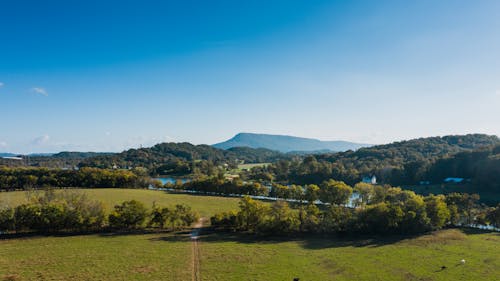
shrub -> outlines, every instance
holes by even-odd
[[[148,212],[144,205],[140,202],[135,200],[129,200],[131,201],[126,201],[121,204],[114,207],[115,209],[109,216],[109,223],[110,227],[120,229],[128,228],[129,229],[134,229],[142,227],[148,215]]]

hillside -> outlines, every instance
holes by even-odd
[[[0,153],[0,157],[12,157],[17,156],[17,154],[9,153]]]
[[[284,152],[292,152],[296,151],[300,152],[329,150],[334,152],[341,151],[354,150],[370,145],[343,141],[322,141],[315,139],[281,135],[257,134],[251,133],[240,133],[227,141],[215,144],[212,146],[222,149],[227,149],[236,147],[264,148]]]
[[[143,167],[149,170],[151,174],[172,175],[185,175],[199,172],[210,175],[216,172],[216,167],[222,165],[227,165],[235,167],[242,162],[248,163],[271,162],[286,158],[287,156],[276,151],[272,151],[267,149],[237,148],[226,150],[219,149],[208,145],[195,145],[188,143],[161,143],[149,148],[131,149],[116,154],[104,155],[83,159],[79,166],[106,168],[119,167],[119,168],[138,167]]]
[[[469,134],[467,135],[454,135],[439,137],[420,138],[383,145],[379,145],[360,149],[356,151],[351,151],[335,154],[328,154],[323,158],[333,161],[343,159],[371,160],[376,159],[382,160],[396,164],[400,162],[406,163],[425,159],[428,160],[439,158],[446,155],[450,155],[465,151],[471,151],[478,148],[492,146],[500,144],[500,140],[497,136],[480,134]]]
[[[364,148],[354,151],[309,156],[296,165],[284,165],[283,163],[269,167],[278,179],[301,183],[318,183],[330,178],[342,180],[352,184],[358,182],[365,176],[376,175],[379,182],[395,185],[408,184],[413,184],[425,179],[426,174],[436,161],[456,154],[495,146],[500,144],[500,139],[496,136],[477,134],[423,138]],[[451,172],[449,176],[457,176]]]

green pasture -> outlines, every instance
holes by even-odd
[[[500,275],[500,234],[475,231],[444,230],[414,238],[396,236],[377,238],[370,237],[354,238],[311,237],[305,238],[265,238],[245,235],[208,233],[203,236],[198,244],[200,259],[200,280],[292,280],[297,276],[302,281],[311,280],[497,280]],[[59,237],[37,237],[0,240],[0,280],[127,280],[192,280],[192,242],[186,233],[164,234],[94,235]],[[462,265],[460,259],[465,259],[466,263]]]
[[[104,203],[108,211],[112,210],[115,205],[127,200],[135,199],[144,203],[150,209],[154,201],[157,206],[167,207],[177,204],[185,204],[189,206],[194,210],[200,213],[200,216],[209,217],[218,212],[233,210],[238,208],[239,198],[235,198],[208,196],[185,194],[177,194],[160,191],[137,189],[126,189],[105,188],[101,189],[71,189],[74,191],[85,193],[89,198],[98,200]],[[14,192],[0,192],[0,205],[16,206],[28,202],[28,193],[23,191],[16,191]],[[65,191],[59,190],[55,192],[63,192]]]

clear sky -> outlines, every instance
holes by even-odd
[[[472,133],[500,134],[500,1],[314,1],[256,1],[143,1],[40,1],[6,0],[0,2],[0,152],[52,152],[64,150],[97,151],[119,151],[129,147],[146,146],[165,141],[185,141],[210,144],[228,139],[238,132],[254,132],[292,135],[330,140],[345,140],[369,143],[383,143],[418,137]]]

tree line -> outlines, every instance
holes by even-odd
[[[474,195],[460,194],[420,196],[410,191],[405,191],[398,188],[388,188],[384,191],[366,186],[357,187],[365,191],[357,208],[349,208],[342,204],[337,204],[337,198],[331,197],[331,204],[321,206],[310,202],[306,204],[299,204],[298,209],[293,209],[285,200],[278,201],[269,206],[246,196],[242,198],[239,204],[239,210],[219,213],[210,218],[212,226],[219,230],[226,231],[240,231],[259,234],[272,235],[285,235],[301,233],[314,233],[337,234],[353,233],[380,234],[415,234],[450,226],[466,225],[471,223],[488,224],[500,227],[500,205],[495,208],[482,208],[477,203],[478,197]]]
[[[450,226],[460,226],[474,224],[489,224],[500,228],[500,206],[489,208],[479,205],[477,195],[459,194],[421,196],[399,188],[375,186],[360,183],[353,189],[360,194],[355,207],[346,207],[345,195],[348,187],[345,183],[332,181],[327,184],[336,192],[323,192],[312,187],[307,201],[299,202],[291,206],[284,200],[277,201],[271,205],[254,200],[246,195],[241,199],[238,210],[216,214],[211,219],[211,224],[216,230],[233,231],[241,231],[260,234],[285,235],[303,233],[343,234],[349,233],[390,234],[415,234]],[[27,233],[32,232],[43,233],[116,231],[144,229],[177,230],[187,227],[199,219],[199,215],[188,206],[180,204],[170,207],[160,207],[155,205],[150,209],[146,208],[143,203],[135,200],[126,201],[115,206],[108,215],[101,201],[91,200],[84,194],[70,190],[58,191],[48,190],[40,194],[29,191],[29,202],[15,207],[0,206],[0,233]],[[315,204],[316,200],[323,197],[327,204],[319,205]]]
[[[480,148],[470,151],[461,151],[454,146],[431,142],[427,139],[412,141],[413,145],[407,144],[380,146],[369,148],[363,148],[355,152],[349,152],[326,155],[311,155],[290,160],[281,160],[267,166],[255,167],[241,175],[243,179],[261,182],[275,182],[285,184],[319,184],[331,178],[343,181],[352,185],[360,181],[367,176],[376,176],[378,182],[395,186],[410,185],[419,185],[422,181],[431,184],[442,184],[444,179],[450,177],[464,178],[478,192],[484,191],[500,193],[500,144]]]
[[[206,194],[227,196],[232,195],[242,195],[265,196],[269,196],[269,189],[257,182],[244,182],[238,179],[232,180],[225,180],[222,176],[217,177],[205,177],[183,183],[172,184],[168,183],[163,187],[182,190],[193,191]]]
[[[143,203],[135,200],[126,201],[115,206],[108,216],[104,206],[101,201],[91,200],[84,194],[73,191],[64,191],[56,192],[49,190],[40,195],[33,195],[28,203],[13,207],[4,206],[0,208],[0,233],[25,233],[29,232],[46,233],[77,232],[96,232],[108,230],[154,229],[169,230],[178,230],[189,226],[198,219],[199,215],[188,206],[182,204],[178,204],[172,207],[161,207],[153,205],[151,210],[145,207]]]
[[[59,169],[37,168],[32,167],[28,168],[23,167],[19,168],[0,167],[0,190],[25,190],[34,188],[55,187],[73,187],[96,188],[112,187],[121,188],[147,188],[150,182],[149,178],[146,176],[145,172],[138,170],[115,170],[92,168],[82,168],[78,170],[65,170]]]

